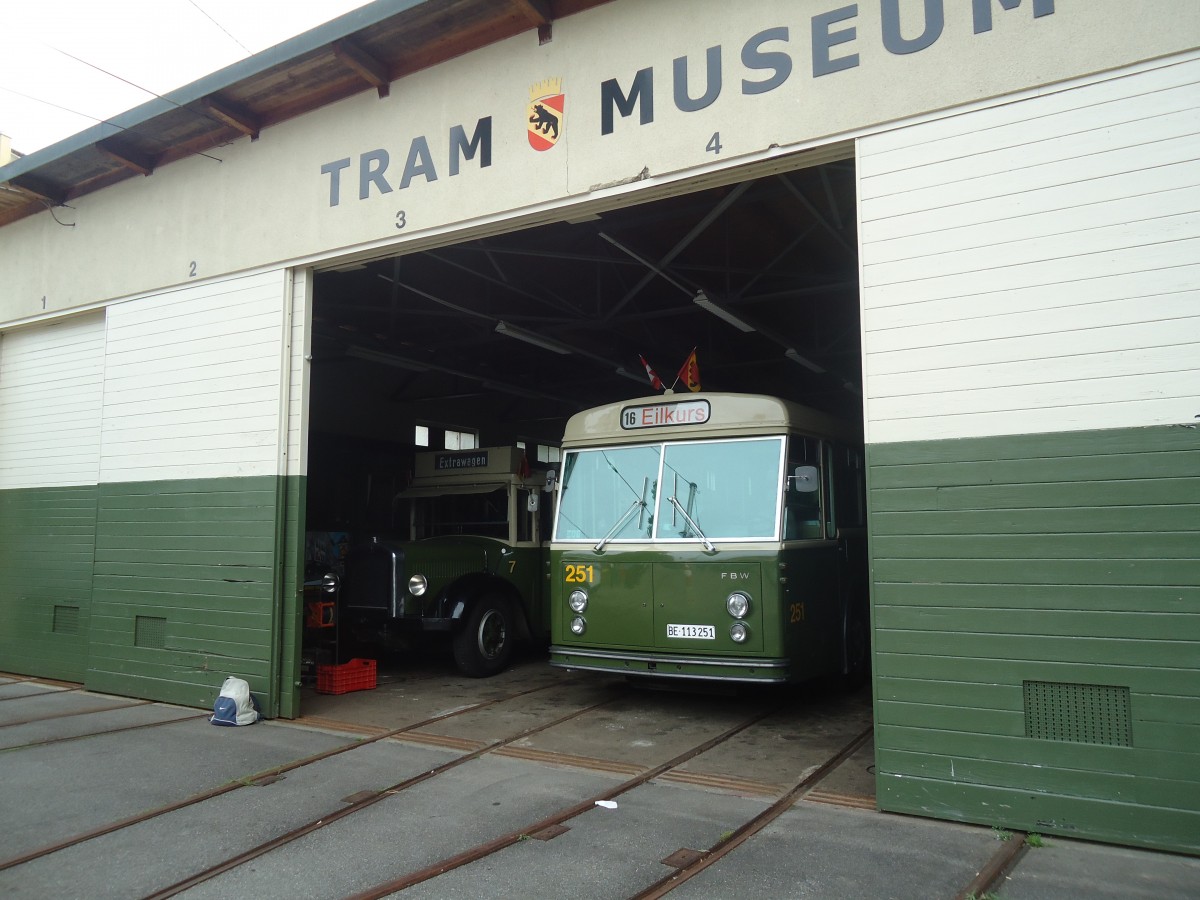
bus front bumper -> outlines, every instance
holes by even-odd
[[[633,676],[644,676],[662,678],[711,680],[762,683],[786,683],[793,679],[792,664],[786,659],[731,657],[700,657],[670,654],[604,651],[573,648],[554,645],[550,647],[550,662],[552,666],[581,671],[592,671]]]

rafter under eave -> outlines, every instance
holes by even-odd
[[[532,24],[539,26],[549,25],[554,19],[553,11],[548,0],[514,0],[514,5],[519,7]]]
[[[22,175],[9,180],[8,184],[44,201],[56,206],[63,205],[68,197],[67,190],[46,180],[30,175]]]
[[[250,111],[233,103],[213,97],[206,97],[201,103],[204,110],[222,122],[251,137],[252,140],[257,140],[262,127],[262,120]]]
[[[332,46],[335,56],[348,67],[376,89],[381,100],[389,95],[391,76],[385,65],[357,44],[347,39],[335,42]]]
[[[118,145],[112,142],[101,142],[96,145],[97,149],[124,167],[144,176],[149,176],[155,170],[157,161],[155,157],[149,154],[142,153],[130,147]]]

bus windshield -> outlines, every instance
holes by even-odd
[[[776,540],[783,480],[782,465],[783,438],[769,438],[682,442],[572,451],[566,454],[556,530],[557,540],[627,541],[632,540],[704,542],[712,540]]]

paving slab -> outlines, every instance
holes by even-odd
[[[187,900],[318,900],[346,896],[439,861],[539,819],[612,786],[613,778],[493,756],[470,762],[268,854],[241,870],[223,875],[186,893]],[[481,897],[498,896],[483,886]]]
[[[46,741],[78,739],[123,729],[209,715],[196,709],[153,703],[132,703],[117,709],[93,710],[82,714],[48,718],[17,725],[0,726],[0,749],[11,749]]]
[[[548,841],[533,838],[510,846],[498,854],[393,895],[408,900],[477,900],[481,897],[520,897],[529,900],[605,900],[631,896],[676,870],[662,861],[681,849],[705,849],[767,807],[764,800],[651,783],[617,797],[615,809],[595,808],[566,823],[569,830]]]
[[[994,891],[1002,900],[1058,900],[1069,897],[1084,897],[1094,900],[1195,900],[1200,897],[1200,859],[1172,854],[1150,854],[1132,849],[1057,838],[1044,838],[1045,846],[1027,849],[1004,883]]]
[[[166,888],[252,847],[347,807],[346,798],[364,791],[378,792],[454,758],[454,753],[382,740],[298,768],[265,785],[250,785],[80,844],[47,857],[0,872],[0,895],[10,898],[70,897],[86,884],[88,900],[144,896]],[[304,873],[304,866],[286,880],[290,881]]]
[[[71,692],[70,688],[33,682],[4,679],[0,681],[0,701],[42,696],[50,694]]]
[[[0,828],[0,861],[158,806],[175,801],[292,760],[347,743],[347,738],[263,722],[246,727],[216,727],[201,718],[155,727],[0,753],[0,823],[20,822],[20,827]]]
[[[998,842],[991,829],[801,802],[716,863],[671,892],[672,899],[734,897],[744,900],[859,898],[888,898],[892,900],[927,900],[953,897],[967,885],[997,849]]]
[[[30,720],[88,712],[101,712],[116,707],[143,705],[145,701],[118,698],[106,695],[27,684],[3,686],[15,690],[21,690],[21,694],[11,694],[8,699],[0,700],[0,727]]]

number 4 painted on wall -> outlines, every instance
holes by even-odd
[[[719,132],[714,132],[706,146],[706,151],[719,155],[722,149],[722,145],[720,141]]]

